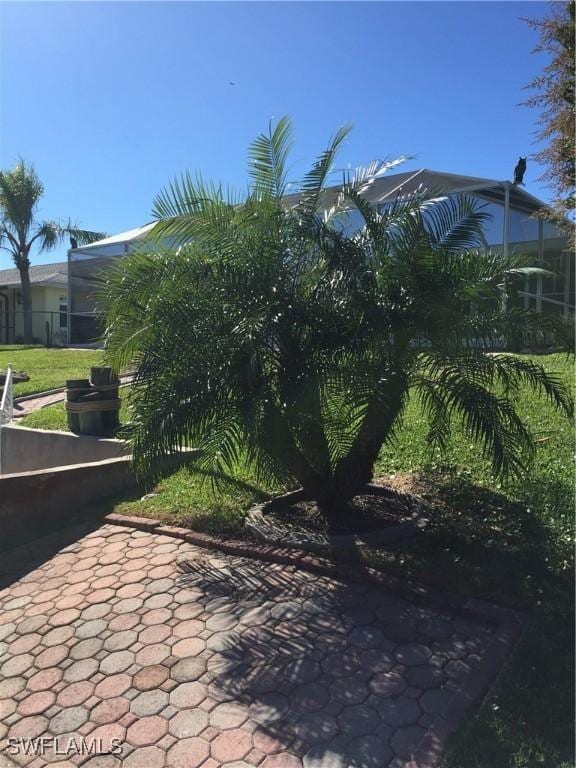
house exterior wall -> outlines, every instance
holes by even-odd
[[[50,343],[54,345],[62,345],[67,343],[66,315],[60,312],[60,308],[67,304],[67,293],[66,288],[49,286],[35,286],[31,287],[32,299],[32,314],[33,339],[35,343],[47,344],[46,322],[50,325]],[[5,298],[0,297],[0,343],[22,343],[24,335],[23,308],[19,299],[20,291],[17,287],[8,287],[1,292]]]

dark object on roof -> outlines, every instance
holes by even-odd
[[[525,157],[519,157],[519,160],[514,170],[514,185],[523,185],[523,179],[526,169],[527,164]]]
[[[70,237],[70,245],[72,249],[74,249],[78,248],[78,241],[75,237],[71,236]]]

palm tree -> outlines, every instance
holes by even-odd
[[[52,221],[38,221],[35,217],[37,206],[44,192],[44,187],[33,167],[20,160],[12,170],[0,171],[0,248],[10,253],[14,263],[20,274],[24,325],[24,343],[32,343],[32,309],[31,286],[29,273],[30,257],[33,246],[38,246],[40,251],[50,251],[67,236],[75,239],[78,244],[86,244],[102,238],[105,234],[82,230],[75,226],[69,221],[65,225]]]
[[[185,175],[155,198],[153,240],[147,248],[120,261],[109,274],[102,298],[107,319],[106,351],[114,367],[137,366],[131,402],[133,417],[130,436],[137,468],[154,478],[167,455],[185,444],[201,448],[201,467],[212,472],[231,472],[241,459],[252,465],[262,482],[280,481],[293,488],[296,484],[328,514],[336,514],[372,479],[373,467],[382,445],[394,436],[409,397],[418,396],[430,422],[430,443],[445,445],[454,426],[463,424],[491,460],[494,471],[505,476],[525,470],[535,449],[532,438],[514,409],[514,398],[525,383],[532,386],[569,415],[572,407],[568,390],[537,363],[494,351],[513,332],[528,339],[553,328],[553,320],[517,308],[501,309],[501,285],[528,269],[522,257],[484,251],[480,234],[487,215],[470,198],[438,198],[424,191],[398,198],[379,212],[365,201],[363,193],[392,163],[376,163],[345,178],[328,211],[326,187],[338,148],[348,132],[342,128],[303,179],[298,196],[286,198],[286,165],[291,139],[290,123],[284,118],[268,134],[259,136],[250,148],[251,186],[245,198],[224,193],[222,188]],[[365,226],[349,235],[341,224],[352,210],[360,213]]]

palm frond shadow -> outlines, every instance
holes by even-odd
[[[364,706],[358,706],[358,689],[366,689],[366,700],[370,696],[369,680],[375,673],[390,671],[396,662],[390,652],[393,646],[384,639],[394,637],[396,643],[413,641],[422,636],[423,626],[428,620],[449,619],[447,614],[417,607],[394,595],[371,590],[362,585],[344,583],[294,569],[241,560],[225,561],[207,559],[179,563],[184,575],[179,577],[179,585],[192,591],[191,600],[200,600],[220,630],[208,642],[213,655],[207,661],[209,695],[217,701],[236,701],[248,708],[259,733],[277,743],[279,751],[288,750],[300,756],[313,751],[320,765],[336,752],[350,768],[358,768],[377,756],[350,752],[350,743],[355,736],[369,734],[385,745],[390,731],[379,718],[374,697]],[[368,648],[350,644],[351,632],[368,631],[368,626],[373,627],[374,637],[383,637]],[[478,642],[484,629],[477,624]],[[342,737],[333,738],[339,730]]]
[[[196,466],[193,462],[187,465],[189,470],[208,480],[209,479],[213,482],[213,486],[217,491],[219,484],[250,492],[255,495],[258,501],[265,501],[271,498],[271,494],[263,489],[232,475],[216,470],[210,470]]]
[[[498,602],[528,607],[536,595],[535,589],[558,589],[565,581],[565,575],[559,569],[559,560],[566,556],[566,548],[559,545],[552,528],[547,526],[543,516],[525,503],[448,473],[437,475],[432,473],[417,477],[416,490],[430,506],[430,525],[426,534],[398,548],[399,559],[408,556],[412,561],[416,573],[440,586],[455,584],[454,588]],[[566,519],[567,536],[573,527],[569,509],[573,491],[567,484],[551,479],[543,483],[540,477],[537,483],[526,480],[524,491],[526,499],[539,492],[555,510],[550,514],[557,517],[563,508]]]

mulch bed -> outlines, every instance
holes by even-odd
[[[412,494],[395,490],[381,481],[374,484],[364,493],[357,495],[344,510],[339,511],[330,519],[320,511],[315,501],[303,500],[285,503],[275,500],[263,508],[263,512],[269,522],[276,522],[286,528],[320,534],[335,534],[350,535],[367,533],[397,525],[416,512],[423,512],[423,501]]]

